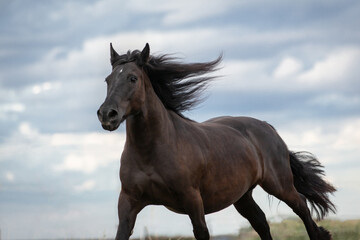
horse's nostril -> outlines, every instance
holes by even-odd
[[[116,110],[112,109],[108,112],[108,115],[109,119],[115,118],[118,114]]]

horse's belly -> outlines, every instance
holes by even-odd
[[[248,191],[250,187],[244,186],[242,187],[235,188],[229,189],[224,189],[203,194],[202,195],[203,202],[204,208],[205,213],[207,214],[219,211],[233,204],[237,201]]]
[[[220,168],[218,165],[216,171],[212,171],[210,170],[204,180],[201,190],[201,194],[203,199],[204,209],[206,213],[215,212],[225,208],[239,200],[244,194],[254,187],[255,187],[259,180],[260,179],[259,168],[253,165],[249,164],[242,163],[234,164],[228,164],[227,168],[223,166]]]
[[[173,212],[180,214],[186,214],[184,210],[183,209],[175,208],[167,206],[165,206],[166,208]]]

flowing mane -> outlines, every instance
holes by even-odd
[[[184,111],[189,110],[199,103],[202,99],[201,94],[208,84],[214,77],[204,75],[216,70],[218,65],[221,61],[222,57],[221,55],[213,61],[202,63],[181,63],[179,59],[166,54],[157,56],[150,56],[148,62],[143,62],[139,49],[134,51],[128,51],[126,54],[117,56],[115,59],[111,59],[112,67],[130,62],[134,62],[144,70],[148,76],[151,82],[155,92],[166,108],[171,110],[181,116]]]

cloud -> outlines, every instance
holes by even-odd
[[[165,15],[162,21],[164,25],[177,25],[182,24],[189,23],[200,20],[210,17],[214,17],[218,15],[223,14],[228,11],[232,9],[232,7],[238,5],[238,1],[233,1],[221,2],[214,0],[207,1],[205,0],[195,2],[190,0],[183,1],[171,2],[173,4],[168,4],[168,9],[164,9]],[[168,0],[164,2],[170,3]],[[202,7],[206,4],[206,8]],[[199,9],[203,9],[200,12]]]
[[[228,27],[220,29],[212,27],[204,28],[195,28],[177,29],[167,31],[157,30],[129,31],[89,38],[78,48],[71,48],[57,47],[53,48],[39,60],[26,66],[23,74],[31,79],[17,88],[1,88],[0,92],[4,94],[5,104],[12,104],[0,107],[0,118],[9,124],[25,118],[34,126],[42,131],[94,131],[98,125],[95,113],[105,96],[105,85],[102,80],[111,72],[109,60],[109,43],[112,42],[120,54],[130,49],[141,49],[146,41],[150,41],[152,53],[168,53],[182,51],[186,56],[183,62],[200,61],[207,61],[216,57],[218,52],[226,45],[227,52],[236,51],[236,46],[259,46],[265,42],[281,45],[286,42],[294,40],[301,42],[304,38],[304,30],[294,30],[287,35],[287,31],[281,29],[273,31],[259,31],[252,29]],[[302,51],[287,53],[279,53],[275,56],[252,58],[232,58],[225,52],[222,69],[214,74],[221,77],[212,83],[210,90],[214,92],[224,91],[254,93],[285,93],[294,92],[299,93],[316,92],[320,94],[310,98],[315,100],[303,99],[310,104],[320,106],[321,96],[325,97],[324,91],[337,91],[338,89],[353,92],[359,84],[352,78],[359,71],[352,65],[351,58],[355,61],[358,57],[358,47],[340,47],[326,54],[322,52],[310,58],[297,53]],[[337,62],[343,66],[344,75],[339,79],[334,77],[331,81],[324,79],[312,82],[304,83],[303,76],[312,76],[307,73],[317,72],[322,68],[320,62],[332,62],[339,55],[342,60]],[[345,102],[354,98],[354,94],[346,95]],[[344,96],[343,92],[332,92],[333,95]],[[352,101],[352,106],[356,108],[356,101]],[[219,35],[225,37],[219,40]],[[10,131],[9,128],[2,131]]]
[[[202,0],[194,2],[190,0],[178,1],[173,1],[159,0],[151,2],[146,2],[139,0],[135,0],[129,2],[107,1],[96,2],[96,3],[87,7],[85,11],[90,13],[94,13],[96,17],[106,15],[113,15],[117,14],[119,9],[130,14],[127,15],[130,16],[137,15],[135,16],[140,17],[144,14],[150,14],[153,16],[160,15],[158,23],[159,26],[176,26],[191,23],[211,17],[215,17],[229,11],[235,6],[239,5],[238,1],[228,1],[220,3],[214,0],[207,0],[209,1]],[[66,12],[65,14],[52,14],[58,16],[66,16]],[[77,11],[72,11],[76,16]],[[120,16],[123,21],[125,16]],[[206,8],[202,7],[206,4]]]
[[[100,157],[98,153],[96,156],[91,155],[91,153],[87,153],[81,152],[82,153],[73,154],[69,153],[71,154],[66,155],[64,160],[60,164],[54,165],[53,169],[56,171],[76,171],[86,173],[91,173],[98,169],[99,167],[103,167],[107,165],[110,158],[113,162],[116,157],[120,158],[119,157],[119,153],[111,155],[112,158],[111,158],[101,156]],[[91,152],[89,150],[85,152]]]
[[[354,95],[347,95],[340,93],[327,93],[320,95],[316,96],[312,99],[309,102],[310,105],[315,106],[329,107],[330,106],[339,109],[344,109],[349,108],[356,109],[359,105],[360,107],[360,96]]]
[[[343,125],[343,126],[339,132],[336,139],[333,144],[334,149],[339,150],[345,150],[353,152],[357,152],[359,151],[360,139],[360,119],[353,119],[347,124]],[[359,154],[356,155],[359,156]]]
[[[29,138],[41,138],[38,133],[37,129],[32,128],[29,123],[25,122],[24,122],[20,124],[18,129],[20,134]]]
[[[37,205],[26,203],[20,206],[16,204],[2,204],[1,227],[2,237],[6,239],[10,238],[29,239],[48,239],[50,235],[56,238],[71,239],[75,239],[91,238],[91,236],[96,236],[100,238],[104,237],[109,238],[115,238],[117,219],[116,212],[116,197],[111,196],[109,201],[100,201],[89,203],[84,202],[79,203],[71,202],[65,206],[59,205],[49,205],[49,202]],[[86,192],[80,192],[76,195],[86,194]],[[111,201],[115,201],[113,205]]]
[[[283,58],[278,62],[277,57],[266,58],[266,59],[228,61],[225,59],[223,63],[223,68],[219,71],[219,75],[223,76],[220,81],[215,82],[216,88],[220,90],[244,91],[267,92],[269,91],[282,92],[304,91],[302,92],[316,91],[320,92],[337,90],[339,93],[332,93],[332,96],[341,95],[340,90],[345,91],[352,92],[360,86],[357,80],[360,75],[359,69],[355,64],[360,61],[360,49],[356,47],[341,47],[329,53],[319,59],[314,58],[308,63],[304,64],[309,59],[302,59],[298,56],[288,56]],[[349,100],[355,105],[357,101],[355,96],[348,96],[345,98],[341,98],[345,101]],[[303,66],[310,65],[307,69]]]
[[[75,190],[80,192],[84,191],[88,191],[94,189],[94,188],[96,184],[95,180],[87,180],[81,184],[74,187]]]
[[[22,122],[14,132],[0,144],[0,186],[0,203],[2,207],[9,210],[2,212],[2,233],[9,237],[18,236],[24,238],[33,236],[35,238],[45,238],[50,235],[68,237],[71,232],[85,237],[78,232],[78,228],[71,230],[74,225],[81,227],[87,216],[96,216],[100,219],[106,219],[107,227],[100,230],[95,227],[92,236],[100,236],[95,233],[110,228],[107,233],[113,233],[116,220],[116,198],[118,194],[119,184],[118,173],[120,165],[119,161],[125,137],[124,133],[99,133],[95,132],[77,133],[43,133],[27,122]],[[78,211],[81,207],[84,211],[75,215],[66,216],[68,212]],[[33,224],[32,219],[37,215],[43,224]],[[24,225],[24,232],[16,233],[16,228]],[[22,216],[16,227],[12,224],[16,218]],[[89,209],[102,209],[102,211],[95,211],[89,214]],[[59,232],[58,225],[62,223],[63,229]],[[47,231],[42,231],[44,226],[48,226]],[[73,156],[72,162],[66,162]],[[92,158],[87,162],[89,154]],[[97,224],[96,220],[90,224]],[[19,211],[20,205],[23,210]],[[32,228],[27,228],[30,224]],[[11,235],[6,235],[7,231]]]
[[[269,77],[266,73],[270,65],[270,60],[239,60],[229,61],[225,60],[222,64],[223,66],[219,71],[214,73],[215,76],[221,76],[218,80],[213,82],[213,86],[210,88],[220,91],[259,91],[265,89],[269,89],[273,83],[271,83]]]
[[[11,102],[13,103],[8,103],[0,104],[0,120],[3,120],[14,119],[9,116],[15,114],[17,114],[16,115],[25,111],[26,109],[25,105],[19,102]]]
[[[32,90],[33,94],[37,94],[36,95],[46,91],[48,91],[52,89],[57,88],[59,85],[59,83],[55,84],[50,82],[44,82],[40,84],[35,84],[32,88]]]
[[[13,172],[8,171],[8,172],[5,173],[5,179],[9,182],[14,182],[15,180],[15,176]]]
[[[299,75],[298,80],[300,84],[304,84],[310,86],[323,86],[328,87],[329,85],[333,86],[337,86],[342,85],[346,82],[352,82],[356,81],[360,73],[357,64],[360,60],[360,48],[356,47],[349,47],[335,50],[323,59],[315,62],[312,68],[304,72]]]
[[[123,146],[125,141],[125,133],[55,133],[47,134],[41,133],[27,122],[23,122],[19,126],[17,131],[0,145],[0,161],[21,161],[21,159],[26,159],[28,164],[32,165],[45,164],[45,166],[52,166],[52,170],[56,172],[73,171],[87,174],[92,173],[100,168],[106,167],[111,163],[119,161]],[[57,156],[50,158],[54,160],[48,163],[48,158],[53,155]]]
[[[62,162],[53,166],[54,171],[76,171],[89,174],[101,167],[105,167],[112,162],[119,161],[120,157],[125,141],[125,134],[93,133],[87,133],[85,134],[53,134],[50,140],[50,145],[57,147],[71,147],[74,149],[67,154],[66,154]]]
[[[303,65],[299,60],[292,57],[287,57],[285,58],[284,58],[274,71],[273,75],[275,79],[276,78],[282,78],[289,77],[297,73],[302,69]]]
[[[107,55],[108,51],[107,47],[109,42],[105,43],[102,38],[84,42],[82,47],[83,48],[69,51],[61,50],[57,48],[52,49],[37,62],[31,64],[26,67],[25,71],[30,75],[37,78],[46,76],[52,81],[61,79],[66,81],[68,78],[72,79],[81,77],[82,78],[97,76],[102,74],[105,67],[105,60],[110,58]]]
[[[118,52],[123,53],[129,50],[142,49],[146,42],[150,42],[151,52],[175,53],[180,51],[185,54],[193,57],[199,54],[206,52],[208,57],[215,58],[217,54],[223,50],[231,52],[240,46],[251,46],[254,48],[262,48],[265,42],[270,45],[277,45],[294,40],[304,40],[304,35],[308,36],[316,33],[303,32],[304,30],[256,31],[251,29],[230,27],[218,28],[209,27],[205,28],[177,29],[169,31],[154,30],[136,31],[124,31],[119,33],[86,39],[80,48],[76,49],[67,49],[56,47],[52,49],[37,62],[31,64],[26,67],[26,71],[28,75],[38,77],[48,76],[49,80],[58,79],[69,79],[99,76],[105,76],[110,69],[109,60],[109,43],[112,42]],[[292,57],[290,57],[283,63],[288,65],[281,68],[285,68],[292,64],[292,68],[298,68],[299,61]],[[221,40],[217,36],[222,36]]]
[[[23,104],[19,103],[7,103],[9,104],[4,104],[0,105],[0,112],[23,112],[25,110],[25,106]]]
[[[321,119],[318,120],[312,119],[298,121],[294,120],[284,128],[280,126],[278,130],[280,134],[291,150],[302,151],[304,150],[312,152],[319,157],[325,166],[330,165],[335,165],[349,166],[358,161],[357,156],[360,156],[360,151],[358,147],[360,143],[360,120],[359,116],[354,118],[342,119],[329,119],[325,122]]]

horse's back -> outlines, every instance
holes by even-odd
[[[285,143],[277,133],[274,127],[264,121],[249,117],[240,117],[224,116],[210,119],[203,123],[213,123],[227,126],[235,129],[242,135],[249,138],[253,143],[259,142],[265,143],[265,145],[274,145],[286,147]]]
[[[289,168],[289,164],[288,159],[289,153],[288,149],[286,145],[282,139],[278,134],[273,126],[264,121],[249,117],[237,117],[226,116],[222,117],[219,117],[208,120],[207,123],[212,123],[229,126],[237,130],[239,133],[241,135],[249,140],[257,150],[257,154],[258,160],[262,163],[264,174],[272,169]]]
[[[274,131],[274,128],[266,122],[254,118],[248,117],[238,116],[240,117],[228,116],[220,116],[222,117],[218,117],[210,119],[204,122],[205,123],[214,123],[229,126],[239,131],[244,134],[248,133],[250,131],[249,130],[253,132],[259,131],[264,133],[270,131],[270,132]]]

